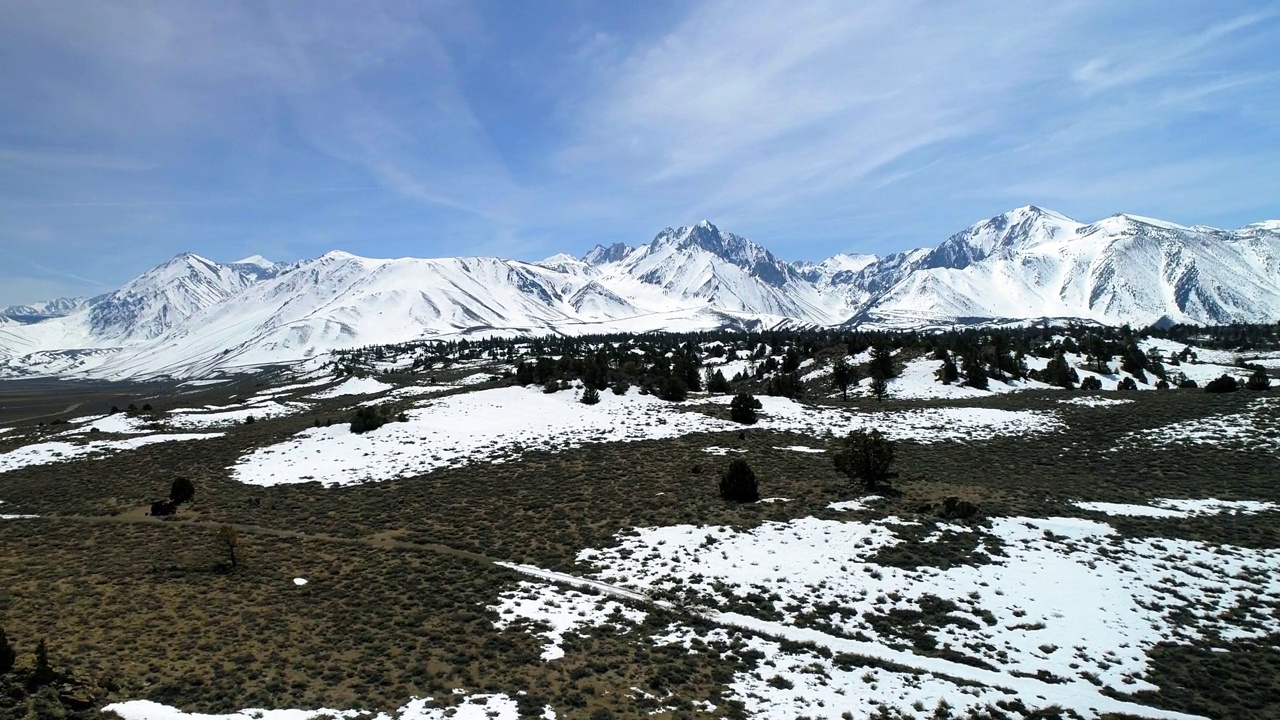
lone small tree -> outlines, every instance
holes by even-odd
[[[1090,375],[1083,379],[1080,384],[1080,390],[1088,392],[1094,392],[1102,390],[1102,385],[1100,379],[1095,375]]]
[[[882,485],[896,475],[891,470],[894,460],[894,443],[883,436],[879,430],[858,429],[852,432],[844,439],[842,449],[833,458],[834,465],[838,471],[853,479],[861,481],[865,488],[873,489]]]
[[[582,404],[591,405],[598,404],[600,401],[600,396],[598,390],[591,386],[587,386],[584,390],[580,401]]]
[[[230,525],[223,525],[218,529],[217,540],[217,544],[221,551],[225,553],[230,564],[233,569],[238,567],[238,534],[234,527]]]
[[[47,647],[45,639],[41,639],[37,646],[35,654],[35,666],[31,673],[30,680],[33,685],[48,685],[53,683],[58,680],[58,675],[53,669],[49,660]]]
[[[12,671],[16,661],[16,651],[9,642],[7,638],[3,627],[0,627],[0,675],[6,674]]]
[[[350,431],[355,434],[361,434],[378,429],[388,422],[387,416],[378,408],[368,406],[358,408],[353,415],[350,422]]]
[[[888,380],[883,377],[877,376],[872,378],[870,385],[870,392],[878,401],[882,402],[888,397],[889,393]]]
[[[724,473],[721,477],[719,486],[721,497],[727,501],[745,503],[755,502],[759,500],[759,495],[757,479],[749,465],[744,459],[733,459]]]
[[[752,395],[744,391],[740,391],[735,396],[730,405],[730,416],[733,421],[744,424],[754,424],[758,421],[757,411],[762,408],[761,402]]]

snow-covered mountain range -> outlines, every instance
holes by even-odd
[[[1088,224],[1028,205],[980,222],[934,246],[890,255],[838,255],[818,263],[787,263],[761,246],[706,222],[663,231],[645,245],[601,244],[580,258],[562,254],[534,263],[487,257],[372,259],[339,252],[292,264],[274,263],[257,256],[224,265],[187,253],[147,272],[115,292],[93,298],[64,299],[0,310],[0,371],[8,376],[37,374],[93,377],[194,376],[220,370],[293,362],[339,348],[481,334],[540,334],[851,325],[914,327],[996,321],[1074,318],[1108,324],[1274,322],[1280,319],[1280,220],[1225,231],[1121,214]]]

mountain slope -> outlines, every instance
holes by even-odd
[[[985,233],[1000,223],[980,224],[947,242],[961,238],[966,244],[948,248],[947,263],[926,256],[897,283],[870,298],[859,319],[896,325],[929,324],[967,318],[1084,318],[1108,324],[1144,325],[1164,321],[1209,324],[1236,322],[1274,322],[1280,312],[1280,233],[1262,227],[1234,232],[1205,228],[1191,228],[1135,216],[1119,215],[1086,225],[1058,217],[1049,222],[1010,224],[1000,233]]]

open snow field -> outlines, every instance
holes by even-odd
[[[525,450],[553,450],[578,447],[588,443],[627,442],[678,437],[694,432],[739,430],[742,426],[689,409],[696,404],[728,404],[730,396],[699,398],[678,406],[634,391],[622,396],[602,392],[598,405],[583,405],[572,390],[549,394],[530,388],[506,387],[426,401],[407,413],[408,421],[391,423],[373,433],[353,434],[346,425],[306,429],[289,441],[255,450],[235,464],[234,478],[256,486],[315,481],[330,485],[378,481],[470,463],[511,461]],[[1062,425],[1048,413],[980,408],[935,408],[857,414],[840,409],[808,407],[784,398],[762,397],[761,419],[753,429],[843,434],[860,427],[876,427],[893,439],[934,442],[1057,431]]]

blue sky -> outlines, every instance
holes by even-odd
[[[563,250],[579,255],[596,243],[645,242],[662,228],[706,219],[765,244],[785,259],[816,259],[838,252],[886,252],[935,243],[977,220],[1032,202],[1087,221],[1120,212],[1229,227],[1280,216],[1280,4],[1221,1],[921,2],[912,0],[565,2],[105,2],[0,0],[0,305],[63,295],[101,293],[184,250],[227,262],[256,252],[281,261],[312,257],[335,248],[375,257],[489,254],[533,260]]]

